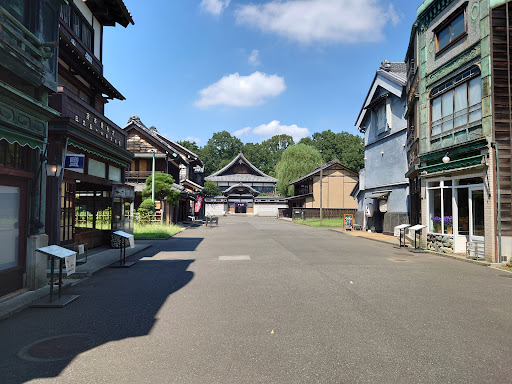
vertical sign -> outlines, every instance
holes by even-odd
[[[198,196],[196,201],[194,213],[199,213],[201,209],[204,198],[203,196]]]
[[[344,217],[344,229],[347,230],[352,230],[353,228],[353,215],[351,214],[345,214]]]

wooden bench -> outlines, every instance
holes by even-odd
[[[217,227],[218,225],[218,217],[208,217],[207,215],[206,220],[206,225],[207,227],[209,222],[210,223],[210,227],[213,223],[215,223]]]

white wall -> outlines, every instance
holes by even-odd
[[[206,203],[205,206],[205,215],[211,215],[213,216],[224,215],[226,209],[225,204],[221,203],[222,204],[210,203]]]
[[[255,204],[254,207],[254,214],[260,216],[278,217],[278,209],[281,208],[287,208],[289,207],[285,204]]]

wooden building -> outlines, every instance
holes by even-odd
[[[124,184],[126,171],[134,156],[127,150],[127,134],[103,114],[108,99],[124,100],[124,96],[104,77],[102,60],[103,52],[103,27],[118,24],[126,28],[133,20],[122,0],[105,2],[98,0],[79,1],[75,0],[60,8],[58,75],[58,90],[50,98],[50,106],[59,111],[61,116],[49,122],[48,159],[63,167],[61,174],[51,178],[47,185],[47,215],[46,222],[51,244],[87,243],[89,248],[110,243],[111,231],[118,229],[129,231],[133,228],[129,216],[130,204],[133,200],[133,188]]]
[[[155,126],[146,127],[138,116],[129,117],[128,123],[123,129],[128,138],[128,149],[134,154],[134,158],[130,165],[130,169],[127,173],[127,182],[135,188],[135,208],[139,206],[142,201],[141,191],[146,187],[145,182],[152,172],[153,151],[155,151],[155,173],[166,173],[172,176],[175,181],[174,189],[180,192],[180,202],[175,208],[164,202],[158,202],[157,207],[165,222],[178,222],[188,220],[197,197],[203,188],[204,178],[204,167],[198,155],[160,134]]]
[[[2,249],[0,253],[0,297],[23,288],[36,289],[46,284],[46,258],[35,252],[36,248],[47,245],[48,239],[44,232],[46,170],[45,169],[45,156],[48,121],[57,115],[56,111],[48,107],[48,93],[57,90],[57,48],[59,0],[35,0],[29,1],[13,0],[0,2],[0,238]]]
[[[220,170],[205,178],[205,180],[215,182],[222,195],[206,198],[206,215],[235,214],[247,214],[265,216],[278,216],[278,210],[287,207],[285,199],[276,195],[276,185],[278,180],[262,172],[248,161],[242,153],[241,153],[230,162],[230,163]]]
[[[358,174],[343,165],[336,159],[318,168],[317,168],[307,175],[291,183],[294,188],[294,196],[288,198],[288,204],[290,208],[298,207],[303,208],[320,208],[320,187],[322,190],[322,208],[351,209],[357,209],[357,202],[352,198],[351,193],[358,181]]]

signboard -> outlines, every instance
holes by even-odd
[[[347,230],[352,230],[353,228],[353,215],[351,214],[345,214],[344,217],[344,229]]]
[[[387,211],[387,200],[379,200],[379,211],[383,213],[386,213]]]
[[[133,199],[135,198],[135,194],[134,189],[132,186],[124,185],[113,185],[113,197],[120,198]]]
[[[235,203],[235,206],[238,207],[246,207],[247,203]]]
[[[67,169],[79,172],[83,172],[84,169],[85,155],[81,154],[66,154],[65,161],[65,169]]]
[[[76,263],[76,253],[75,255],[65,258],[65,263],[67,276],[69,276],[74,273],[75,273]]]

